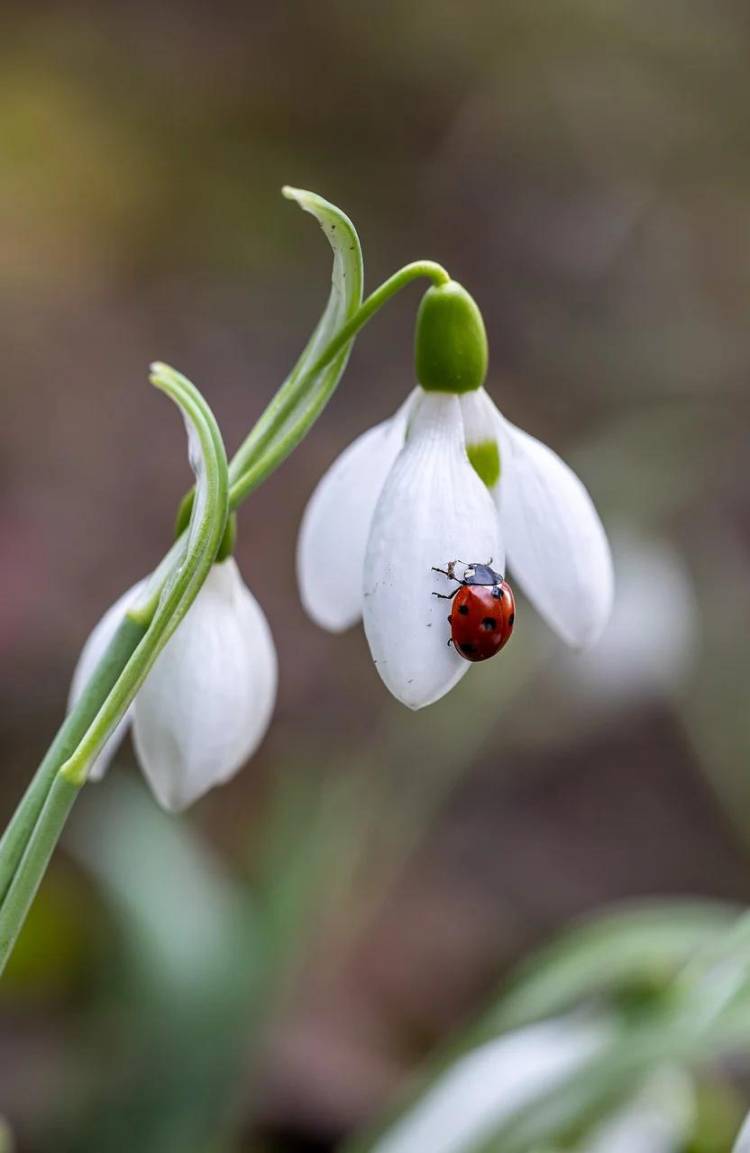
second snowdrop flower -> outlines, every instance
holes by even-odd
[[[487,366],[487,344],[483,321],[476,304],[460,285],[450,281],[427,291],[419,310],[416,338],[416,369],[419,385],[394,417],[359,437],[333,465],[314,491],[303,520],[298,550],[298,571],[302,600],[313,619],[333,631],[344,630],[361,617],[378,672],[394,696],[413,709],[437,701],[461,679],[472,661],[494,654],[508,637],[515,615],[512,595],[502,576],[506,561],[536,609],[567,642],[579,648],[595,641],[609,617],[613,591],[612,565],[606,536],[592,501],[581,482],[553,451],[506,421],[483,389]],[[453,593],[459,592],[456,611],[446,610]]]
[[[188,614],[157,659],[130,710],[109,739],[90,772],[91,779],[100,779],[130,724],[140,765],[159,803],[168,810],[184,809],[212,787],[230,779],[259,745],[268,727],[276,697],[277,665],[274,644],[263,612],[243,581],[233,557],[214,565]],[[73,707],[126,612],[137,602],[143,582],[133,587],[108,610],[86,642],[73,677],[70,700]]]

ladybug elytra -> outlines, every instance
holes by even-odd
[[[500,651],[511,637],[515,618],[515,599],[509,583],[487,564],[450,561],[444,569],[433,566],[433,570],[457,582],[457,587],[449,594],[433,593],[437,597],[452,600],[452,610],[448,620],[451,626],[451,637],[449,641],[463,658],[472,662],[479,662],[490,658]],[[456,576],[455,565],[462,565],[464,570],[462,577]]]

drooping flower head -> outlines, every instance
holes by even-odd
[[[487,565],[502,575],[506,565],[540,615],[571,646],[584,647],[596,641],[609,616],[613,595],[612,563],[606,535],[588,492],[575,474],[551,449],[505,420],[484,389],[488,358],[485,330],[479,309],[464,288],[451,281],[428,290],[418,312],[416,339],[417,386],[393,417],[360,436],[333,464],[314,491],[303,518],[298,548],[298,574],[302,600],[313,620],[335,632],[362,620],[375,664],[385,684],[398,699],[415,710],[438,700],[462,678],[469,666],[452,641],[447,600],[477,565]],[[492,616],[479,619],[477,626],[491,628],[498,623]]]
[[[230,779],[261,743],[270,720],[276,696],[277,668],[275,648],[265,616],[241,576],[235,560],[231,557],[215,564],[181,626],[167,643],[125,717],[109,738],[89,774],[92,780],[100,780],[130,726],[138,760],[157,800],[167,810],[183,810],[211,788]],[[127,610],[136,602],[145,582],[139,582],[124,594],[103,616],[84,645],[72,682],[69,706],[74,706]]]

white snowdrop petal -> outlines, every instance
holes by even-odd
[[[572,470],[551,449],[498,415],[501,453],[500,516],[506,541],[510,568],[537,611],[567,643],[582,648],[597,640],[608,620],[613,603],[614,581],[611,554],[604,528],[587,490]]]
[[[375,510],[365,559],[363,587],[365,631],[378,672],[391,692],[403,703],[416,710],[441,698],[466,672],[469,664],[450,647],[449,601],[436,598],[432,593],[448,593],[456,586],[445,577],[432,571],[432,566],[444,567],[450,560],[503,564],[494,505],[488,491],[470,465],[465,453],[459,402],[454,395],[430,393],[421,395],[411,419],[406,442],[388,477]]]
[[[322,627],[334,632],[340,632],[354,625],[362,616],[362,576],[365,553],[372,517],[386,478],[404,442],[410,397],[393,417],[362,434],[342,453],[323,476],[308,502],[301,525],[297,550],[297,571],[301,600],[310,617]]]
[[[373,1153],[470,1153],[490,1138],[492,1131],[517,1111],[548,1092],[596,1054],[608,1034],[601,1025],[567,1019],[557,1019],[534,1025],[489,1041],[457,1061],[409,1112],[374,1145]]]
[[[268,726],[275,701],[277,678],[276,653],[268,625],[257,602],[243,582],[233,558],[214,566],[187,616],[156,661],[134,704],[133,739],[143,772],[160,804],[168,810],[182,810],[212,787],[229,780],[259,745]]]
[[[68,701],[68,712],[78,702],[86,685],[115,634],[126,612],[136,601],[147,581],[143,580],[131,587],[106,611],[85,642],[73,674]],[[109,737],[89,771],[89,780],[96,781],[101,780],[124,737],[132,717],[132,705]]]

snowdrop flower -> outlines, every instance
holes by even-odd
[[[610,1030],[602,1023],[567,1017],[538,1023],[489,1041],[462,1057],[448,1069],[405,1115],[376,1142],[372,1153],[464,1153],[481,1147],[491,1138],[493,1131],[522,1109],[560,1085],[596,1056],[606,1042]]]
[[[582,648],[596,641],[608,620],[613,597],[612,563],[606,535],[588,492],[570,468],[550,449],[505,419],[482,387],[487,367],[487,345],[481,313],[466,291],[453,281],[427,291],[417,318],[416,367],[419,385],[392,418],[364,433],[336,460],[312,494],[301,525],[297,563],[302,601],[311,617],[327,630],[343,631],[361,618],[377,669],[392,694],[414,710],[438,700],[460,680],[470,665],[451,644],[445,600],[438,599],[456,587],[435,569],[457,560],[491,565],[501,573],[506,563],[538,612],[569,645]]]
[[[276,697],[277,667],[275,648],[265,616],[241,577],[235,561],[231,557],[214,566],[181,625],[167,643],[125,717],[111,735],[90,772],[90,779],[100,780],[127,729],[131,725],[137,757],[159,804],[173,811],[185,808],[214,786],[228,781],[260,744],[269,723]],[[128,608],[135,603],[145,582],[139,582],[124,594],[103,616],[84,645],[73,678],[68,706],[73,707]]]

